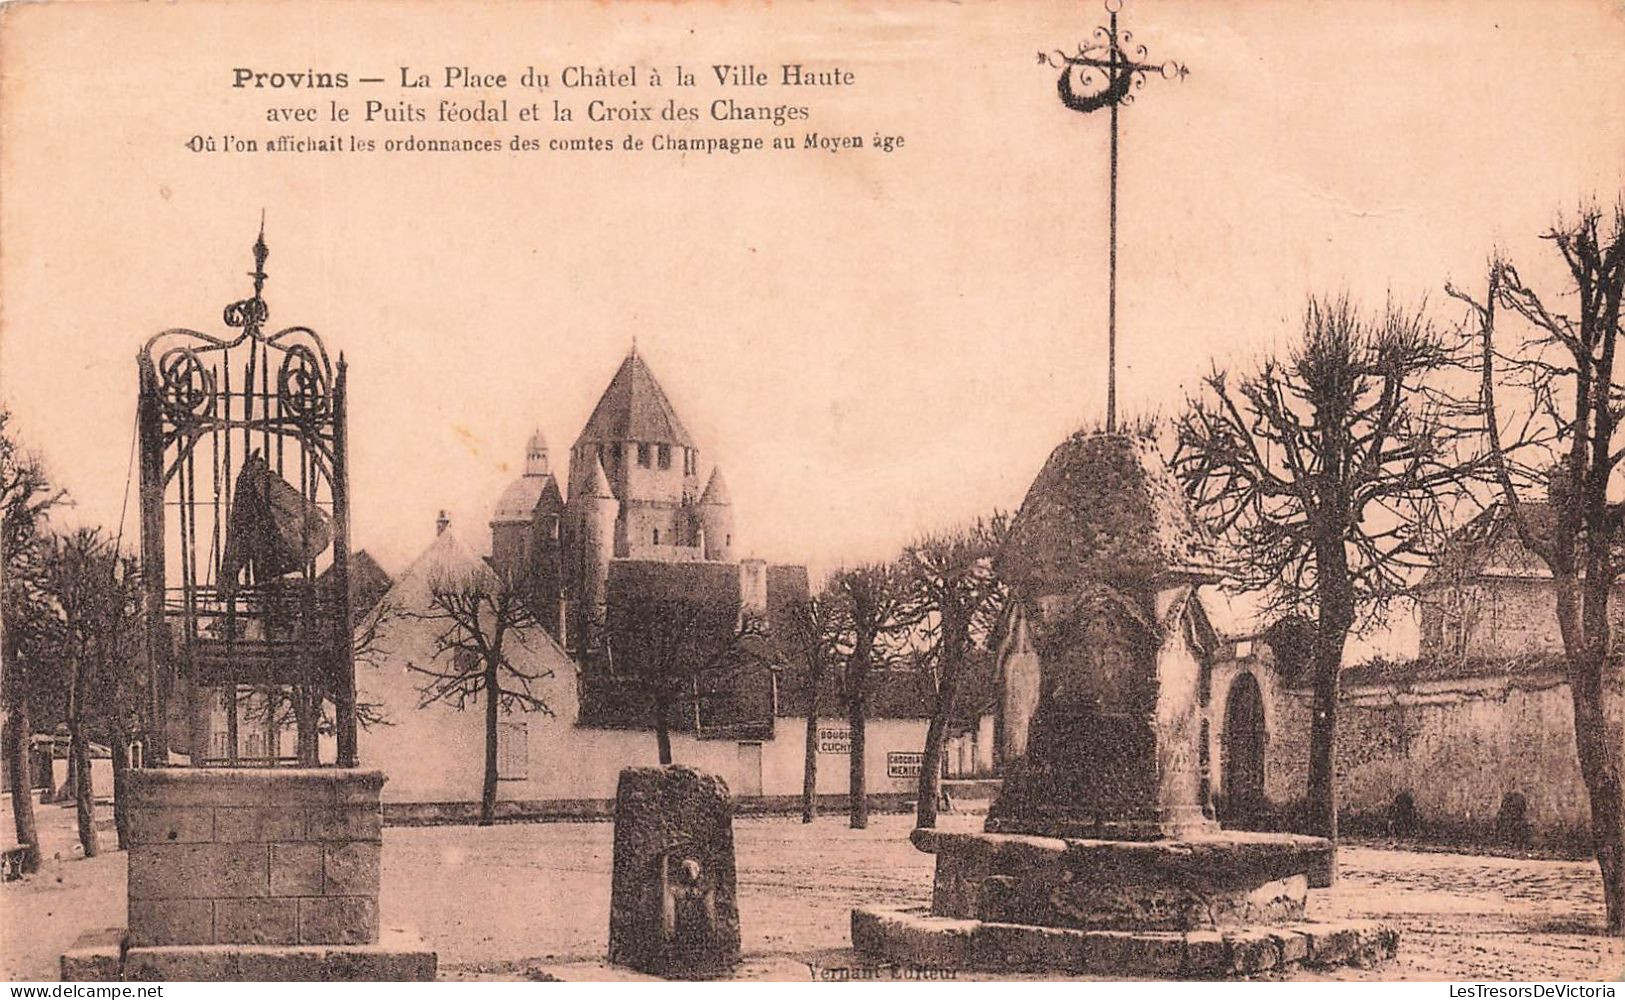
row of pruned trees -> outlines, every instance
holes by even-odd
[[[1340,670],[1350,632],[1374,621],[1433,564],[1462,507],[1500,505],[1524,546],[1550,570],[1556,593],[1553,609],[1573,702],[1577,758],[1590,800],[1593,841],[1603,880],[1608,932],[1625,935],[1625,734],[1605,709],[1606,692],[1625,689],[1616,614],[1609,611],[1625,561],[1625,378],[1621,373],[1621,300],[1625,287],[1625,207],[1624,201],[1609,212],[1590,206],[1546,233],[1563,265],[1550,289],[1538,291],[1503,254],[1492,257],[1480,289],[1446,288],[1469,309],[1465,328],[1441,330],[1415,309],[1366,314],[1343,299],[1310,302],[1296,346],[1240,378],[1215,370],[1180,420],[1175,465],[1200,513],[1230,545],[1234,584],[1267,595],[1275,612],[1308,622],[1313,693],[1308,798],[1312,831],[1336,838],[1334,753]]]
[[[38,870],[39,840],[33,807],[32,732],[41,721],[61,720],[69,733],[69,767],[75,799],[78,836],[86,857],[98,854],[90,743],[103,742],[111,749],[119,846],[125,846],[127,835],[121,786],[130,767],[129,745],[140,736],[142,692],[141,590],[137,563],[120,553],[116,540],[94,528],[52,531],[50,513],[68,502],[64,492],[52,486],[42,462],[18,441],[5,411],[0,411],[0,512],[3,516],[3,584],[0,589],[0,651],[6,715],[2,741],[17,843],[26,848],[24,870]]]
[[[985,654],[1006,596],[993,565],[1009,520],[998,514],[961,528],[928,535],[909,545],[897,561],[856,566],[834,573],[818,593],[792,607],[785,625],[789,647],[805,664],[806,736],[802,821],[811,822],[816,813],[819,716],[827,707],[820,694],[833,689],[845,704],[849,728],[849,822],[856,829],[868,824],[865,734],[877,672],[908,666],[926,686],[931,708],[922,755],[917,808],[918,826],[936,825],[944,744],[957,713],[969,670],[979,650]]]

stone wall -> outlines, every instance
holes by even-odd
[[[133,770],[129,786],[128,916],[131,946],[219,944],[283,945],[302,944],[371,944],[379,941],[378,912],[382,772],[357,770],[209,769]]]
[[[1338,718],[1337,767],[1340,812],[1345,832],[1409,836],[1440,841],[1508,842],[1582,848],[1589,839],[1589,804],[1577,762],[1569,687],[1558,674],[1547,672],[1526,675],[1433,680],[1406,686],[1359,685],[1345,689]],[[1267,743],[1266,792],[1280,825],[1290,825],[1306,788],[1310,699],[1308,690],[1284,687],[1264,669],[1259,671],[1265,694]],[[1514,795],[1524,804],[1521,827],[1502,808],[1511,809]],[[1609,706],[1615,720],[1625,718],[1625,698],[1615,695]],[[1405,800],[1414,808],[1414,819],[1406,814]]]

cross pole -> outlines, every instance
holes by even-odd
[[[1119,130],[1119,108],[1134,100],[1134,91],[1143,86],[1148,73],[1157,73],[1168,79],[1186,77],[1189,69],[1174,60],[1157,66],[1146,61],[1146,47],[1133,44],[1131,32],[1119,30],[1118,15],[1122,8],[1122,0],[1104,0],[1110,24],[1095,28],[1089,43],[1080,43],[1072,54],[1058,50],[1038,53],[1038,63],[1061,69],[1057,87],[1061,102],[1070,109],[1084,114],[1104,108],[1109,109],[1110,131],[1109,179],[1108,324],[1108,375],[1106,431],[1116,431],[1116,317]],[[1073,84],[1075,76],[1082,92]]]

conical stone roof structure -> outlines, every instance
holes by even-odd
[[[670,402],[645,362],[634,350],[627,356],[604,392],[576,442],[576,446],[630,442],[667,444],[689,448],[696,447],[692,438],[677,416]]]
[[[1192,517],[1182,490],[1153,440],[1139,435],[1079,432],[1056,447],[1031,486],[1010,530],[1009,539],[999,559],[1000,574],[1014,589],[1030,598],[1071,593],[1083,579],[1134,591],[1139,585],[1174,575],[1205,579],[1216,579],[1216,548],[1210,536]]]

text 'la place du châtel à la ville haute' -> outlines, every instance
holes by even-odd
[[[528,66],[522,72],[489,71],[464,65],[446,66],[431,70],[402,65],[388,77],[332,70],[235,67],[232,71],[233,88],[288,91],[338,90],[392,84],[405,91],[481,91],[518,89],[532,94],[551,91],[613,91],[626,96],[596,97],[582,109],[586,120],[597,122],[698,121],[704,116],[716,121],[770,120],[777,124],[809,118],[808,107],[794,104],[758,105],[723,97],[709,102],[702,113],[701,107],[668,101],[664,106],[637,100],[631,93],[659,87],[688,88],[709,85],[727,88],[842,88],[856,85],[856,73],[838,66],[816,66],[800,63],[782,63],[770,68],[747,64],[712,64],[702,69],[682,66],[656,67],[632,65],[621,67],[570,65],[555,73]],[[509,120],[510,108],[506,100],[440,98],[427,105],[411,98],[399,99],[367,99],[360,108],[359,120],[367,122],[416,123],[500,122]],[[542,120],[542,113],[524,114],[521,107],[518,120]]]

